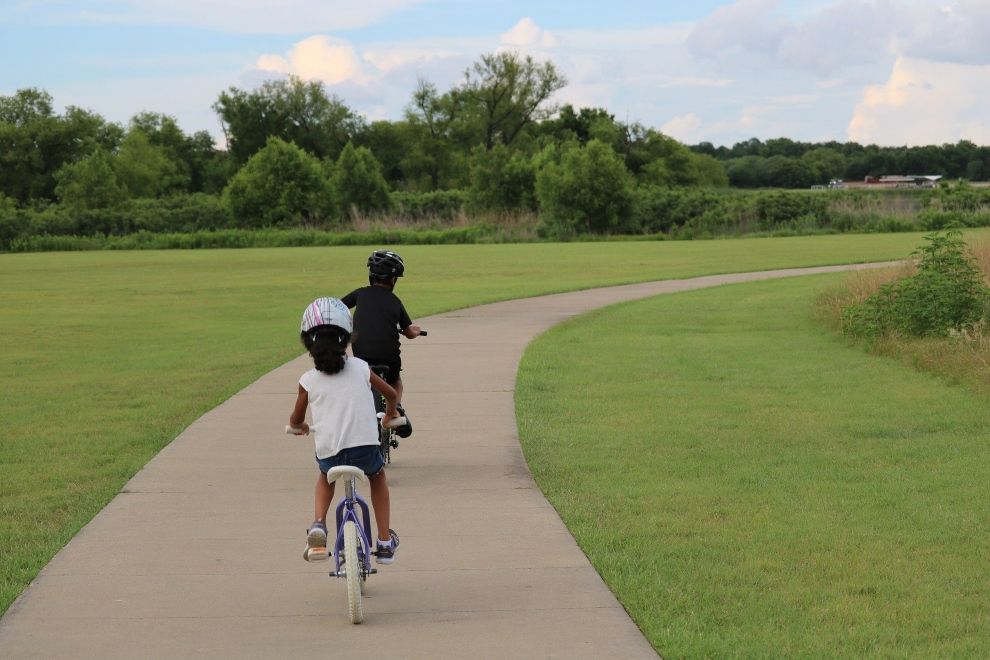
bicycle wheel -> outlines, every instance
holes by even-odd
[[[362,571],[358,551],[358,532],[354,521],[349,520],[344,523],[343,531],[344,549],[344,564],[346,576],[346,582],[349,618],[352,623],[357,624],[362,623],[364,619],[362,601]]]
[[[390,462],[391,437],[392,433],[383,428],[379,427],[380,452],[383,460],[387,466]]]

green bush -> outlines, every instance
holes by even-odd
[[[623,161],[608,145],[597,140],[590,140],[585,147],[571,147],[562,155],[560,163],[549,162],[537,174],[536,189],[541,211],[541,229],[545,235],[563,238],[577,234],[623,233],[636,229],[632,224],[633,185],[631,177]]]
[[[236,226],[248,228],[305,226],[323,224],[330,214],[330,190],[319,161],[313,156],[294,145],[273,137],[269,139],[265,147],[255,153],[230,181],[224,192],[224,198],[233,216]]]
[[[941,234],[933,233],[925,237],[927,243],[915,252],[917,259],[917,273],[883,287],[860,304],[848,307],[843,312],[843,330],[851,335],[876,338],[889,334],[896,334],[919,337],[948,335],[949,331],[987,320],[990,301],[990,289],[985,285],[982,274],[968,253],[960,232],[953,230]]]
[[[348,219],[355,213],[370,213],[390,210],[392,202],[386,182],[382,173],[381,165],[367,147],[354,147],[352,143],[348,143],[339,156],[331,178],[331,187],[342,219]]]
[[[419,220],[435,218],[446,220],[452,220],[462,213],[468,201],[468,192],[461,190],[442,190],[425,192],[391,192],[392,205],[396,212],[401,218],[415,221]]]
[[[193,232],[203,230],[215,230],[229,227],[233,221],[230,212],[219,196],[199,193],[179,195],[157,199],[133,199],[127,208],[131,219],[131,231],[168,232]]]

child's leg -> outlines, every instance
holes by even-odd
[[[325,474],[320,473],[316,484],[315,497],[315,521],[325,522],[327,514],[333,498],[334,490],[334,484],[328,482]]]
[[[377,528],[378,538],[381,541],[389,541],[391,537],[390,534],[390,503],[389,492],[384,469],[369,478],[371,486],[371,497],[375,515]]]
[[[391,384],[397,395],[397,402],[402,403],[403,384],[400,376],[397,376],[395,382]]]

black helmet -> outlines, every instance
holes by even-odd
[[[376,250],[369,258],[367,264],[371,275],[384,278],[397,277],[402,277],[404,273],[404,264],[402,259],[397,253],[386,250]]]

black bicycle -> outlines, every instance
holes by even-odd
[[[405,423],[405,419],[401,418],[393,421],[389,427],[385,427],[380,424],[378,425],[379,437],[379,447],[381,455],[385,464],[390,464],[390,455],[391,449],[397,448],[399,444],[394,427],[401,424],[395,424],[398,422]],[[373,391],[374,396],[377,419],[381,420],[386,409],[386,400],[384,396],[376,391]],[[389,369],[388,365],[370,365],[370,369],[383,380],[388,381]]]
[[[399,410],[400,417],[392,421],[388,427],[384,427],[379,423],[379,446],[381,455],[385,464],[390,464],[390,452],[399,446],[396,428],[404,426],[407,422],[404,416],[404,411]],[[387,403],[384,396],[375,391],[374,395],[376,414],[379,421],[383,418]],[[388,382],[389,369],[388,365],[375,364],[369,365],[371,370],[383,380]],[[427,336],[427,332],[421,329],[420,336]]]

